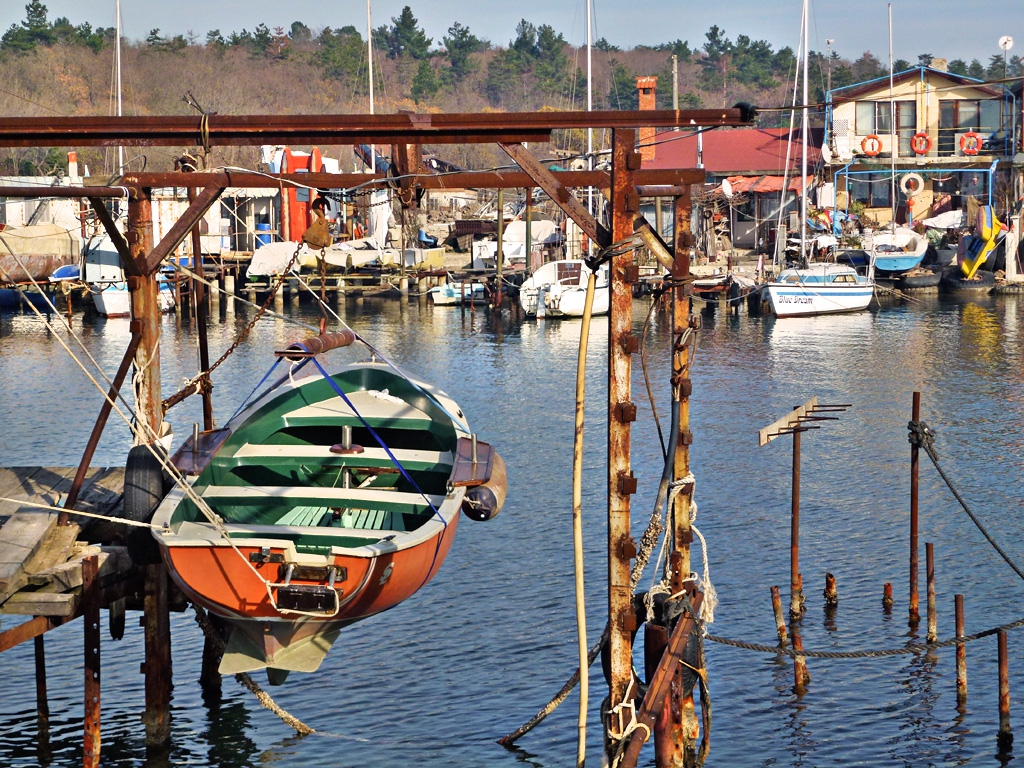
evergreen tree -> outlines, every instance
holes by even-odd
[[[311,31],[309,27],[300,21],[293,21],[290,27],[289,36],[294,43],[299,44],[307,43],[311,41],[312,37]]]
[[[394,59],[407,55],[416,60],[423,60],[429,58],[430,52],[431,38],[426,37],[424,30],[418,26],[418,21],[412,12],[410,6],[405,6],[399,17],[392,17],[392,27],[384,27],[377,31],[383,31],[383,40],[387,49],[387,57]]]
[[[252,55],[266,55],[271,52],[273,44],[273,37],[268,27],[264,23],[260,23],[254,30],[249,44]]]
[[[0,40],[0,48],[14,51],[23,52],[31,50],[38,45],[51,45],[55,41],[51,26],[48,20],[48,12],[47,7],[37,0],[32,0],[25,6],[26,18],[20,25],[15,24],[10,27]]]
[[[984,68],[978,59],[973,59],[967,69],[967,75],[972,78],[980,80],[984,79],[985,75],[985,71]]]
[[[546,93],[557,95],[565,95],[569,81],[569,61],[565,51],[566,41],[560,33],[556,33],[550,25],[541,25],[537,30],[537,53],[533,67],[533,73],[537,80],[540,90]]]
[[[470,58],[471,54],[484,50],[487,46],[486,42],[481,40],[471,33],[468,27],[463,26],[457,22],[448,29],[448,33],[442,40],[446,50],[446,56],[450,65],[448,76],[453,84],[458,84],[475,69]]]
[[[879,60],[868,51],[865,51],[862,56],[853,63],[853,74],[857,82],[862,82],[872,80],[881,77],[886,71]]]
[[[621,110],[638,110],[639,100],[635,78],[626,67],[614,58],[609,62],[612,68],[611,87],[608,94],[608,105],[610,109]]]
[[[215,29],[208,32],[206,36],[206,46],[210,49],[219,54],[223,54],[228,45],[227,40],[226,41],[219,29]]]
[[[893,61],[893,72],[896,73],[902,72],[911,69],[911,65],[910,62],[904,59],[897,59]]]
[[[961,59],[955,59],[948,62],[948,71],[953,74],[964,76],[967,76],[967,65],[965,61]]]
[[[621,49],[617,46],[611,44],[603,37],[593,43],[593,48],[604,53],[619,52]]]
[[[441,83],[429,60],[424,59],[419,62],[417,72],[413,80],[411,88],[411,96],[418,104],[435,96],[441,87]]]
[[[365,42],[354,26],[348,25],[334,32],[328,27],[323,30],[317,39],[318,50],[314,56],[314,62],[323,69],[324,77],[336,80],[343,80],[356,75],[365,58]]]
[[[934,56],[930,53],[924,53],[918,55],[918,66],[930,67],[932,63]]]

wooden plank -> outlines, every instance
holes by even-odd
[[[372,489],[277,486],[210,486],[202,494],[202,498],[221,503],[235,503],[251,505],[263,504],[278,505],[291,504],[295,505],[354,506],[361,508],[365,505],[392,507],[399,506],[424,505],[426,501],[422,494],[408,493],[385,489]],[[445,496],[428,494],[426,498],[437,508],[445,501]]]
[[[60,617],[71,617],[75,615],[80,597],[77,593],[32,592],[20,592],[8,598],[0,607],[0,614]]]
[[[39,616],[0,633],[0,653],[21,643],[42,635],[46,632],[59,626],[64,623],[64,619]]]
[[[4,497],[29,500],[27,490],[32,475],[41,471],[41,467],[34,466],[32,467],[13,467],[0,470],[0,497]],[[0,501],[0,518],[8,518],[17,511],[19,505],[14,502]]]
[[[779,430],[790,429],[799,424],[801,419],[808,414],[812,412],[817,405],[817,396],[814,396],[804,404],[759,431],[759,447],[764,445],[785,433]]]
[[[0,602],[27,582],[25,564],[41,547],[49,531],[56,527],[56,515],[43,512],[26,512],[18,511],[0,529]]]
[[[56,592],[66,592],[81,587],[83,582],[82,565],[85,558],[93,555],[97,556],[99,570],[98,575],[103,584],[113,579],[122,577],[131,566],[131,560],[125,547],[110,547],[89,546],[80,548],[73,558],[66,562],[29,575],[28,584],[39,587],[41,591]]]

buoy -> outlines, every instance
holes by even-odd
[[[961,135],[959,142],[963,154],[972,156],[978,154],[981,148],[982,141],[979,133],[973,131],[969,131]]]
[[[933,145],[932,140],[928,134],[923,132],[918,132],[911,138],[910,145],[911,149],[918,155],[925,155],[930,151]]]
[[[883,147],[879,136],[872,134],[863,138],[861,144],[861,148],[865,155],[870,157],[874,157],[878,155]]]
[[[923,189],[924,181],[921,175],[916,173],[904,174],[900,182],[900,186],[905,195],[909,198],[914,196]]]
[[[499,513],[505,501],[507,490],[507,478],[505,464],[498,453],[494,451],[490,479],[485,483],[468,489],[461,509],[469,519],[480,522],[492,519]]]

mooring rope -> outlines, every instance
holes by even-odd
[[[936,470],[963,509],[985,538],[1005,562],[1020,578],[1024,579],[1024,572],[1000,546],[977,517],[940,465],[938,454],[934,444],[935,432],[923,421],[909,421],[908,426],[909,434],[908,438],[911,445],[924,449]]]

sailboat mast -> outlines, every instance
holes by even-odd
[[[592,0],[586,0],[586,44],[587,82],[587,112],[593,111],[592,87]],[[587,127],[587,163],[588,170],[593,170],[593,127]],[[587,194],[587,210],[590,215],[594,216],[594,192],[593,187],[588,187]],[[593,257],[593,244],[588,238],[588,256]]]
[[[807,210],[807,157],[809,124],[808,113],[808,29],[809,25],[808,0],[803,0],[802,13],[802,112],[801,129],[802,137],[801,170],[800,239],[801,249],[801,261],[807,260],[806,230]]]
[[[891,177],[890,182],[891,217],[890,228],[892,233],[895,229],[896,207],[896,157],[898,148],[896,136],[896,112],[894,95],[892,16],[892,6],[891,2],[888,6],[889,61],[890,136]]]
[[[367,20],[367,29],[368,33],[367,38],[368,65],[369,83],[369,114],[374,116],[374,81],[373,58],[372,33],[371,6],[371,0],[367,0],[366,4]],[[375,145],[370,145],[369,159],[370,167],[369,171],[371,174],[375,172]]]
[[[121,40],[122,34],[121,21],[120,0],[116,0],[115,9],[116,45],[115,49],[116,91],[116,113],[118,117],[122,117],[122,92],[121,69]],[[124,166],[124,151],[122,146],[118,146],[118,174],[120,174]]]

